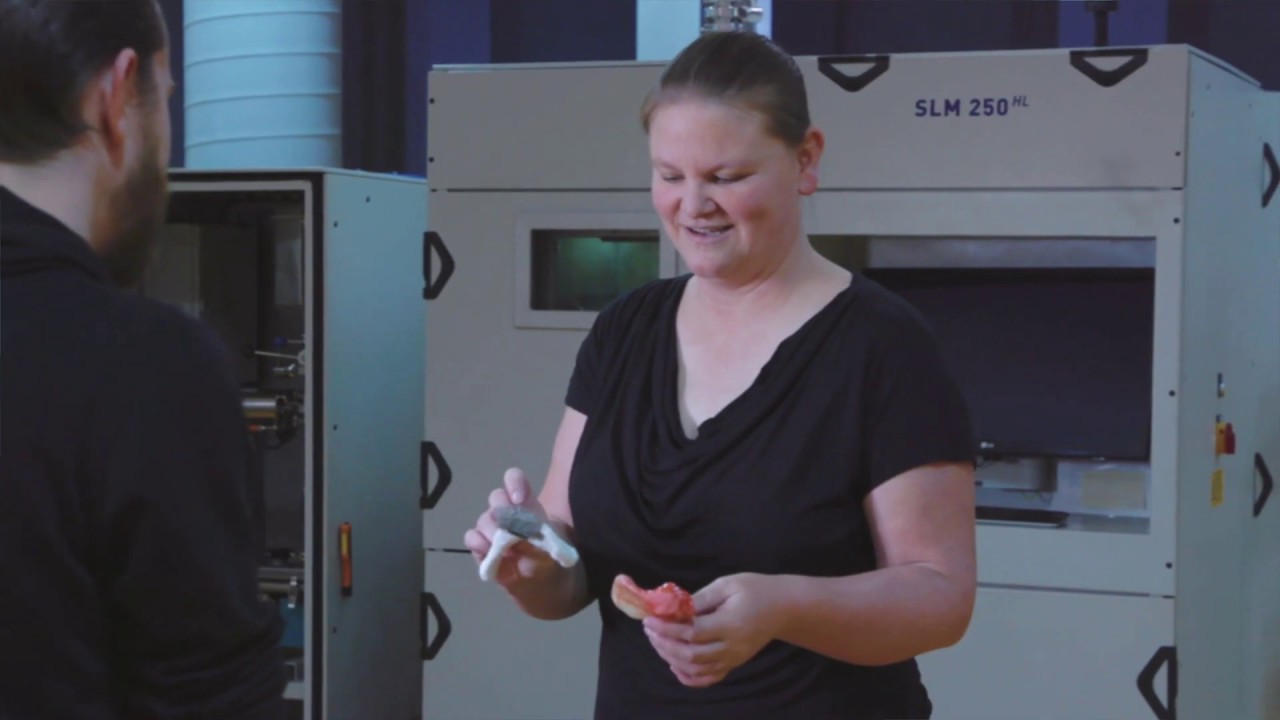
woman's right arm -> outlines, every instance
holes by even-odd
[[[487,553],[495,526],[492,509],[505,504],[519,504],[535,508],[539,506],[560,535],[572,544],[575,540],[568,493],[571,468],[587,416],[571,408],[566,408],[554,442],[551,461],[543,487],[536,501],[531,501],[529,483],[522,473],[509,471],[504,479],[504,486],[490,495],[490,506],[481,517],[475,529],[467,531],[465,543],[479,561]],[[587,588],[586,575],[581,561],[568,568],[559,567],[546,553],[526,543],[520,543],[507,552],[514,557],[502,561],[497,582],[503,586],[523,611],[533,617],[550,620],[567,618],[582,610],[593,600]]]

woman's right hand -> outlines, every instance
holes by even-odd
[[[511,468],[504,474],[502,487],[495,489],[488,498],[488,507],[478,518],[475,527],[465,533],[464,542],[479,565],[488,554],[498,527],[494,514],[495,509],[503,506],[518,505],[546,519],[546,512],[536,497],[524,472],[517,468]],[[530,581],[538,581],[544,579],[556,564],[546,552],[524,540],[520,540],[506,549],[499,561],[494,581],[508,590]]]

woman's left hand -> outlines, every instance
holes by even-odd
[[[780,578],[751,573],[721,577],[693,595],[697,615],[692,623],[669,622],[653,617],[644,619],[645,630],[655,650],[669,665],[681,683],[691,687],[706,687],[719,682],[731,671],[753,657],[775,636],[782,620],[777,585]]]

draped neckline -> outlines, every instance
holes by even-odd
[[[831,314],[835,313],[849,294],[856,288],[859,275],[853,272],[850,282],[778,344],[750,384],[718,411],[695,426],[695,437],[689,437],[685,430],[681,415],[681,402],[679,381],[680,359],[679,335],[677,325],[678,312],[692,275],[687,274],[679,278],[661,323],[662,342],[657,344],[666,348],[664,356],[658,359],[661,369],[658,375],[660,395],[659,416],[665,427],[663,433],[676,448],[688,448],[708,443],[719,430],[744,414],[755,399],[768,392],[770,381],[778,375],[779,371],[793,362],[801,347],[810,344],[805,341],[815,333]]]

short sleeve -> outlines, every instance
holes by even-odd
[[[605,350],[609,344],[609,335],[612,324],[613,306],[611,305],[600,312],[578,350],[574,367],[569,382],[565,401],[567,406],[589,417],[600,391],[601,368],[605,365]]]
[[[975,454],[969,408],[958,383],[943,357],[939,344],[923,320],[909,308],[891,304],[889,312],[883,314],[878,323],[875,343],[870,352],[864,389],[866,442],[864,446],[864,493],[913,468],[940,462],[974,462]]]
[[[607,391],[609,383],[621,369],[621,362],[650,342],[662,344],[664,335],[658,329],[663,322],[669,323],[683,286],[682,280],[669,278],[652,281],[622,294],[607,304],[597,315],[587,335],[579,347],[564,401],[570,407],[590,417]]]

